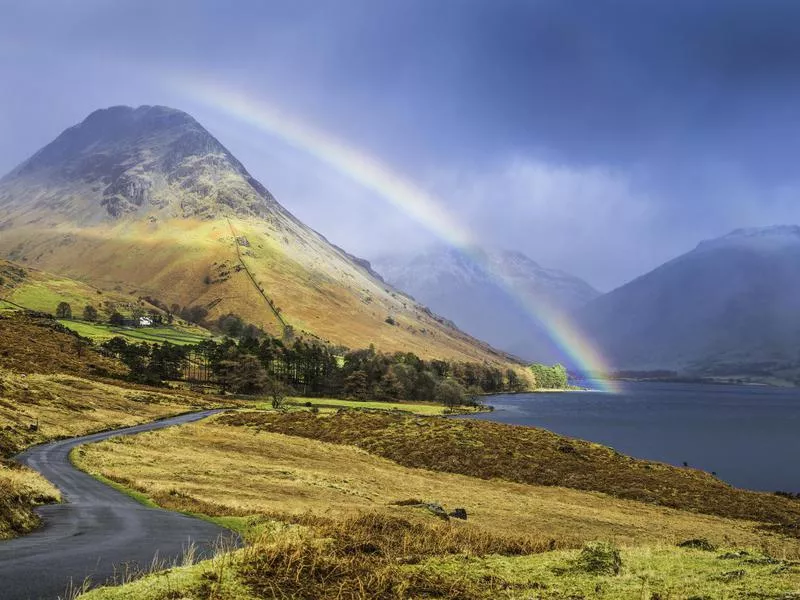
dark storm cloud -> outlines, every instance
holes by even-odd
[[[0,169],[5,172],[60,131],[100,105],[162,103],[189,109],[213,130],[294,211],[340,243],[360,253],[384,253],[401,225],[411,239],[425,240],[398,212],[385,211],[378,199],[315,162],[267,138],[251,139],[242,124],[227,120],[163,83],[169,73],[197,74],[271,102],[373,156],[432,191],[488,241],[521,248],[543,262],[572,270],[607,288],[693,246],[699,238],[722,234],[732,227],[798,220],[796,159],[800,146],[800,3],[792,1],[682,0],[519,0],[370,0],[254,2],[191,1],[153,2],[0,2],[0,74],[6,91],[0,99]]]

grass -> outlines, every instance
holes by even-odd
[[[118,381],[98,380],[98,375],[124,375],[127,369],[119,363],[97,353],[51,319],[36,319],[18,313],[0,316],[0,457],[9,456],[30,445],[58,438],[80,435],[99,430],[136,424],[206,406],[208,401],[187,391],[154,389]]]
[[[738,600],[742,598],[787,599],[800,597],[800,561],[769,557],[757,551],[752,551],[738,559],[722,558],[727,552],[705,552],[698,550],[686,550],[663,544],[640,548],[620,548],[621,566],[620,574],[596,574],[581,568],[581,550],[560,551],[532,556],[508,557],[449,557],[427,561],[413,570],[433,572],[445,577],[455,577],[465,574],[476,583],[488,577],[513,592],[516,597],[533,597],[542,599],[599,598],[610,600],[646,599],[684,600],[689,598],[723,600]],[[535,592],[536,596],[524,596],[526,592]]]
[[[5,261],[0,260],[0,277],[3,277],[4,284],[0,286],[0,294],[9,300],[28,309],[53,314],[59,302],[66,302],[70,304],[75,316],[79,316],[87,305],[93,305],[102,317],[108,318],[114,309],[128,316],[134,307],[139,306],[149,309],[154,307],[139,302],[138,298],[116,292],[109,292],[79,281],[33,269]]]
[[[140,492],[162,507],[189,513],[243,519],[253,515],[323,515],[342,519],[362,510],[393,516],[437,520],[426,510],[397,504],[409,500],[441,503],[448,509],[466,507],[469,525],[503,536],[523,532],[539,535],[558,544],[573,545],[594,539],[607,539],[620,544],[673,543],[701,535],[720,545],[763,546],[773,552],[797,551],[800,542],[760,530],[759,524],[690,513],[567,488],[527,485],[499,480],[488,481],[468,476],[406,467],[356,448],[246,428],[221,425],[218,417],[200,423],[111,440],[81,448],[74,460],[83,469]]]
[[[105,375],[120,376],[127,374],[127,368],[121,363],[100,354],[54,320],[50,319],[29,317],[21,313],[0,314],[0,368],[20,373],[68,373],[84,377]]]
[[[3,231],[0,251],[27,259],[26,263],[58,274],[61,278],[74,277],[105,290],[115,290],[129,299],[147,295],[168,304],[211,306],[210,320],[231,312],[277,336],[283,329],[243,269],[238,271],[234,242],[225,219],[161,219],[157,224],[142,222],[104,224],[70,230],[70,245],[64,245],[64,232],[35,224]],[[248,238],[249,247],[240,249],[253,276],[297,333],[305,332],[323,341],[352,348],[367,348],[372,342],[380,351],[411,351],[423,358],[444,358],[462,361],[488,362],[502,368],[515,368],[525,377],[524,369],[512,359],[436,319],[410,299],[365,276],[362,269],[343,258],[342,254],[312,233],[290,222],[232,220],[237,235]],[[53,295],[36,300],[52,312]],[[384,320],[391,314],[397,325],[389,325]],[[81,311],[83,300],[75,298]]]
[[[442,404],[426,403],[403,402],[363,401],[328,398],[313,398],[291,397],[287,399],[287,404],[293,406],[313,406],[321,409],[326,408],[336,409],[345,408],[372,410],[398,411],[421,415],[443,415],[446,409]],[[271,404],[267,402],[255,405],[261,409],[271,409]]]
[[[362,413],[350,411],[327,415],[315,415],[309,412],[271,413],[237,413],[223,416],[217,422],[339,444],[352,445],[405,466],[461,474],[488,480],[501,479],[525,484],[561,486],[582,490],[602,492],[621,498],[730,518],[755,520],[775,524],[788,533],[799,537],[800,502],[768,494],[735,489],[703,471],[630,458],[602,445],[564,437],[542,429],[480,421],[406,416],[395,413]]]
[[[168,326],[138,328],[113,326],[103,323],[93,323],[85,321],[69,320],[58,320],[63,326],[87,338],[100,342],[119,336],[126,338],[131,341],[138,342],[160,343],[167,342],[177,345],[194,345],[210,338],[211,334],[203,330],[195,329],[202,332],[195,333],[181,328]]]
[[[208,401],[188,394],[182,395],[166,391],[156,391],[143,388],[129,388],[69,375],[41,374],[18,374],[0,369],[0,456],[10,456],[31,445],[55,439],[76,436],[107,429],[138,424],[208,406]]]
[[[800,582],[800,561],[769,556],[757,551],[707,552],[662,545],[614,550],[616,567],[605,572],[585,557],[596,555],[597,544],[574,550],[553,550],[526,536],[497,536],[477,532],[460,523],[419,523],[396,517],[366,513],[336,521],[317,517],[302,517],[296,526],[273,527],[247,548],[190,566],[171,569],[121,587],[99,588],[80,597],[84,600],[166,600],[170,598],[230,600],[251,600],[255,598],[325,598],[347,600],[422,598],[446,598],[472,600],[502,598],[639,600],[681,600],[707,598],[726,600],[749,598],[784,600],[796,598]]]
[[[0,462],[0,540],[5,539],[29,532],[39,525],[40,520],[33,510],[34,506],[61,501],[61,496],[57,489],[39,474],[18,464]]]
[[[582,490],[481,478],[434,469],[407,467],[350,444],[326,442],[276,431],[303,423],[305,435],[318,426],[341,439],[345,432],[372,445],[383,439],[389,448],[407,436],[428,452],[441,440],[439,427],[456,426],[450,433],[462,446],[443,444],[433,460],[469,468],[478,465],[472,451],[494,453],[494,445],[469,433],[472,422],[356,411],[318,415],[299,411],[284,413],[245,412],[218,416],[203,422],[106,441],[80,448],[74,455],[78,466],[136,492],[139,498],[173,510],[209,516],[245,534],[249,546],[196,565],[170,569],[126,585],[95,590],[82,596],[83,600],[170,599],[251,600],[255,598],[321,598],[362,599],[441,598],[485,600],[493,598],[686,600],[690,598],[737,599],[745,597],[788,600],[800,589],[800,541],[764,529],[763,523],[699,514]],[[469,519],[444,521],[418,505],[423,502],[466,508]],[[523,446],[515,429],[498,429],[491,433],[515,452]],[[578,440],[568,440],[574,450],[555,450],[569,456],[577,451],[585,462],[597,459]],[[702,537],[709,551],[676,547],[679,542]],[[655,465],[663,487],[674,484],[668,467]],[[540,450],[542,441],[525,438],[529,451]],[[530,456],[516,456],[522,474]],[[385,431],[380,423],[398,426],[402,431]],[[417,461],[410,443],[402,450]]]

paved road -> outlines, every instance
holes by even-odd
[[[37,508],[44,521],[43,527],[29,535],[0,543],[0,597],[4,600],[53,600],[64,595],[71,582],[77,587],[88,577],[96,585],[109,581],[113,576],[129,567],[145,567],[152,564],[154,557],[171,562],[180,557],[191,540],[201,556],[208,556],[220,535],[231,540],[231,532],[210,523],[165,510],[146,508],[130,498],[73,467],[67,457],[73,447],[121,435],[128,435],[196,421],[219,411],[204,411],[123,429],[55,442],[31,448],[16,457],[18,461],[40,472],[61,490],[65,503]]]

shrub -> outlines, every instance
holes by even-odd
[[[574,565],[576,569],[588,573],[598,575],[618,575],[622,566],[622,562],[619,550],[613,544],[606,542],[589,542],[584,547]]]

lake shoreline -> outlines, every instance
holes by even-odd
[[[579,394],[565,394],[563,390],[549,392],[539,391],[520,394],[500,394],[485,398],[495,408],[493,412],[459,417],[547,429],[557,434],[594,442],[612,447],[628,455],[678,466],[690,466],[713,474],[736,487],[772,492],[779,491],[800,493],[800,478],[788,457],[800,454],[800,438],[795,434],[800,427],[800,402],[793,389],[765,386],[620,381],[620,392],[616,394],[586,390]]]

